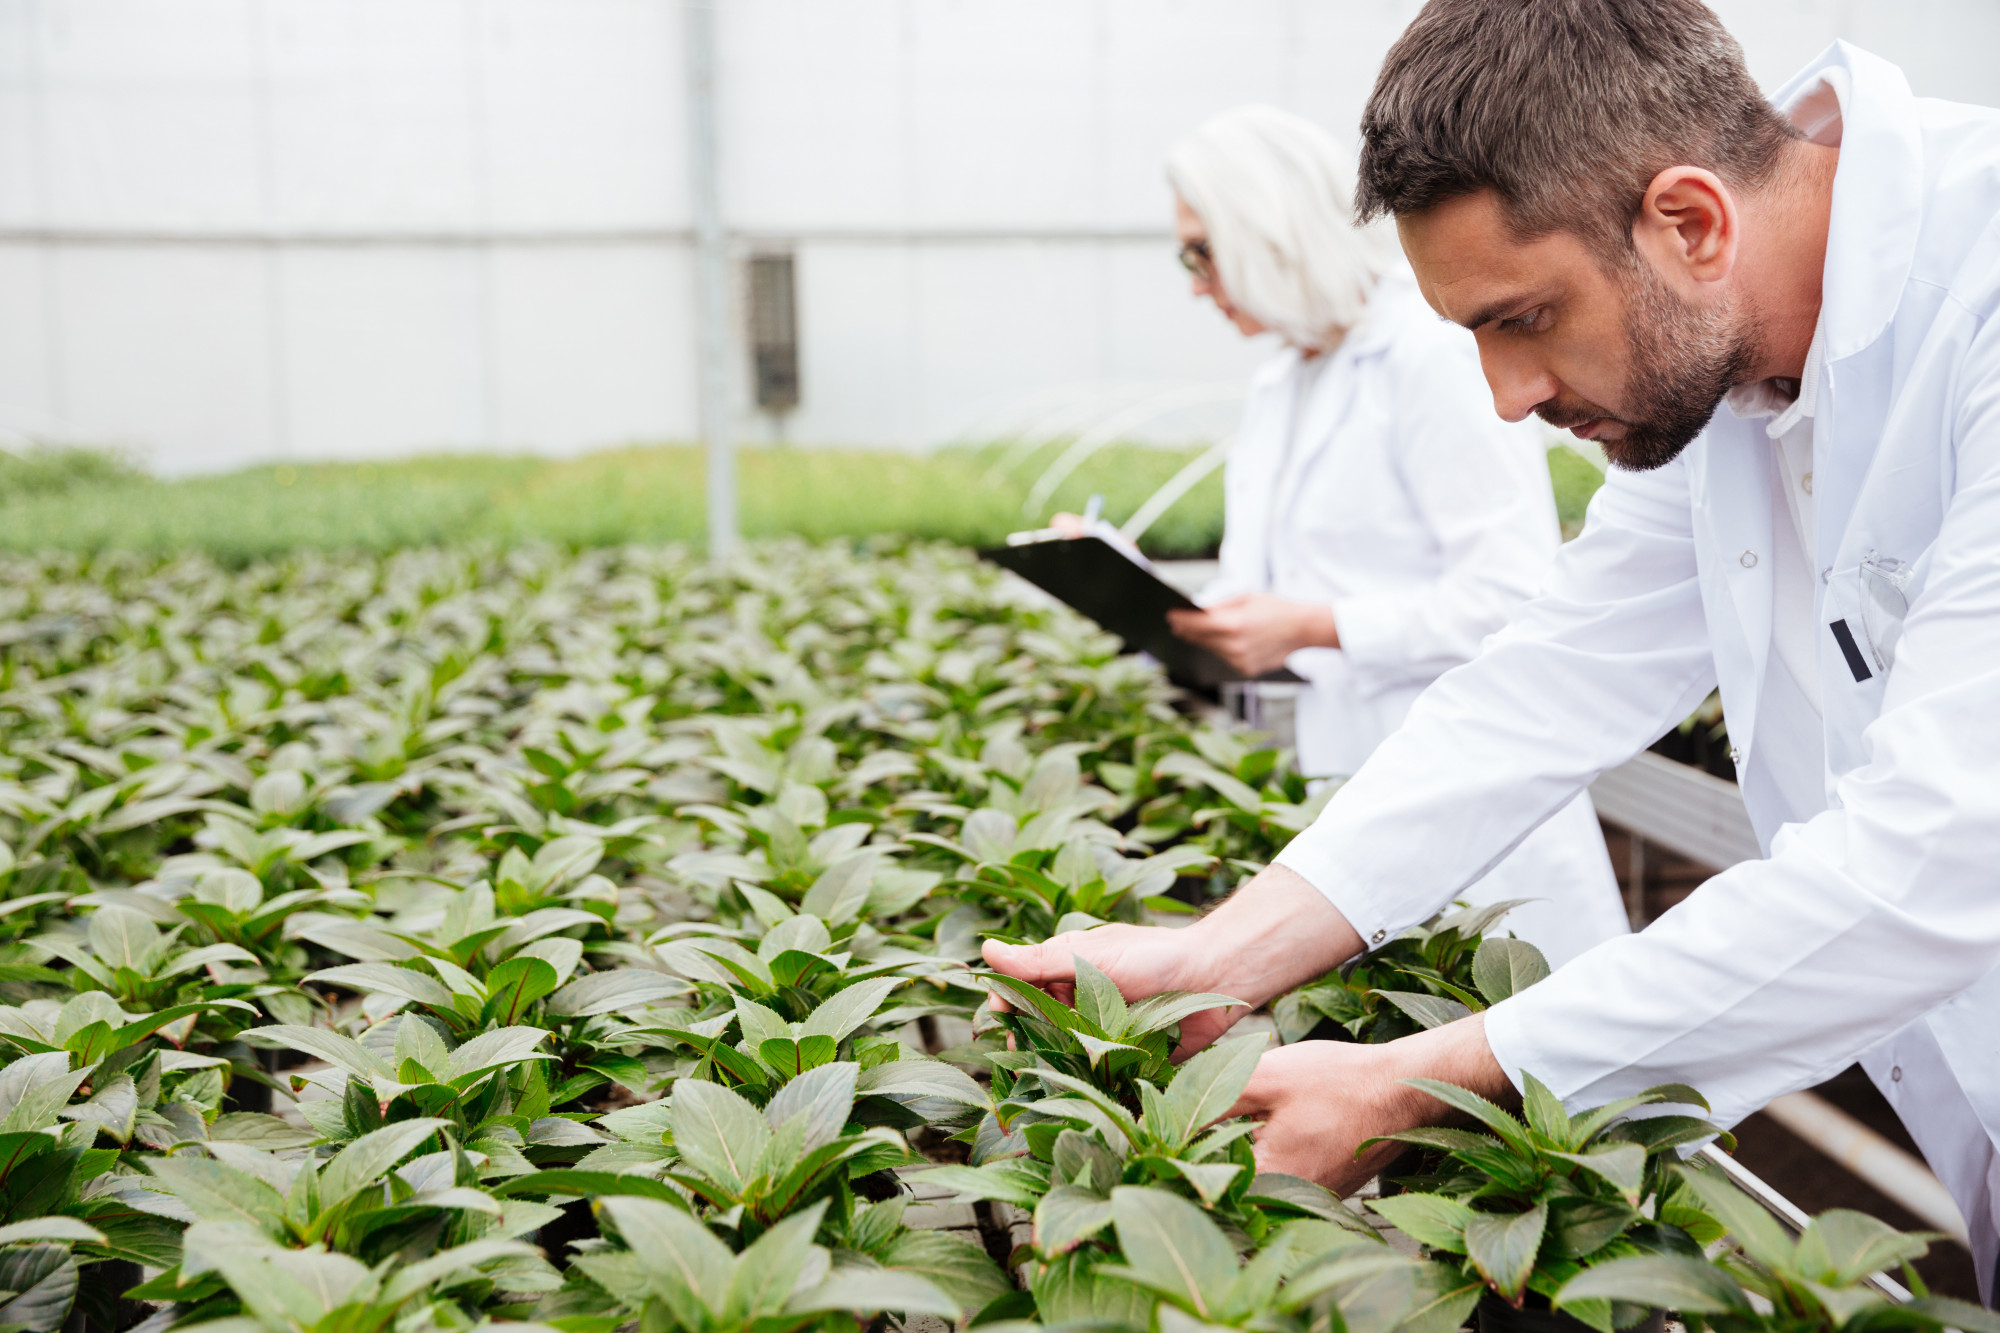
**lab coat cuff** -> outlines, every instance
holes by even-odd
[[[1404,645],[1404,629],[1407,617],[1407,602],[1385,597],[1355,597],[1336,600],[1331,608],[1340,649],[1358,666],[1395,665],[1408,658]]]
[[[1546,1063],[1532,1041],[1521,1018],[1521,1006],[1511,1000],[1504,1000],[1484,1012],[1484,1034],[1490,1050],[1496,1061],[1517,1090],[1525,1092],[1524,1070],[1543,1068]]]
[[[1289,843],[1275,858],[1273,864],[1281,865],[1301,876],[1336,908],[1361,937],[1367,950],[1377,948],[1388,939],[1391,931],[1383,905],[1373,897],[1352,873],[1341,870],[1337,857],[1321,846],[1309,830]]]

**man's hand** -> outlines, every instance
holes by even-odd
[[[1228,1114],[1252,1116],[1264,1122],[1253,1138],[1257,1171],[1290,1174],[1318,1182],[1340,1196],[1350,1194],[1403,1150],[1399,1143],[1381,1143],[1356,1154],[1365,1141],[1420,1126],[1449,1123],[1456,1115],[1442,1103],[1401,1080],[1427,1076],[1466,1087],[1505,1106],[1515,1101],[1515,1091],[1486,1044],[1482,1016],[1476,1014],[1442,1027],[1381,1045],[1325,1041],[1300,1042],[1265,1054],[1243,1095]]]
[[[1037,945],[1013,946],[989,940],[984,946],[985,961],[997,970],[1044,987],[1059,1002],[1074,1006],[1074,959],[1080,955],[1111,977],[1125,996],[1135,999],[1170,990],[1201,991],[1211,989],[1202,982],[1199,957],[1185,945],[1186,930],[1113,924],[1086,931],[1063,933]],[[1203,1011],[1182,1021],[1176,1059],[1187,1057],[1219,1037],[1250,1009],[1241,1005]],[[992,1007],[1003,1010],[1009,1006],[996,994]]]
[[[1246,676],[1259,676],[1282,665],[1291,652],[1307,647],[1339,647],[1339,639],[1331,609],[1324,605],[1296,602],[1265,593],[1248,593],[1226,598],[1200,611],[1178,609],[1167,612],[1173,634],[1214,651]]]
[[[1074,956],[1082,956],[1106,973],[1129,1001],[1169,989],[1228,995],[1253,1007],[1322,974],[1362,950],[1360,937],[1336,908],[1298,874],[1278,865],[1261,872],[1206,917],[1182,929],[1112,925],[1060,935],[1038,945],[1015,947],[989,940],[984,947],[985,962],[997,970],[1041,986],[1067,1004],[1073,995]],[[1235,1007],[1204,1012],[1183,1021],[1178,1057],[1193,1053],[1226,1031],[1247,1010]],[[996,997],[994,1007],[1007,1007]]]

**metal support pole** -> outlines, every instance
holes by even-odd
[[[689,98],[691,193],[694,234],[695,313],[697,322],[699,430],[706,460],[708,554],[712,562],[728,561],[739,545],[735,456],[729,431],[726,254],[721,216],[715,81],[716,55],[715,12],[719,0],[684,0],[686,63]]]

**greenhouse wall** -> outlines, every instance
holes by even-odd
[[[376,457],[447,448],[566,450],[693,435],[695,359],[682,6],[673,0],[0,0],[0,431],[22,436],[127,444],[170,473],[283,457]],[[1269,100],[1349,131],[1383,50],[1418,6],[1395,0],[718,0],[721,192],[735,274],[759,252],[795,256],[798,406],[782,414],[757,411],[741,310],[730,322],[736,427],[742,438],[918,446],[1072,420],[1187,386],[1222,385],[1203,405],[1137,422],[1132,435],[1207,439],[1227,427],[1231,387],[1261,355],[1190,298],[1173,263],[1159,159],[1172,140],[1218,109]],[[2000,9],[1987,0],[1733,0],[1720,6],[1768,86],[1840,35],[1904,63],[1918,93],[2000,103]]]

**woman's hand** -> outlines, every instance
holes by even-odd
[[[1291,601],[1266,593],[1246,593],[1229,597],[1201,610],[1172,610],[1167,613],[1170,627],[1177,636],[1212,650],[1246,676],[1258,676],[1282,666],[1289,653],[1305,647],[1339,647],[1339,639],[1331,609],[1324,605]]]
[[[1249,1085],[1228,1115],[1253,1117],[1264,1122],[1253,1138],[1257,1171],[1303,1176],[1345,1197],[1383,1169],[1404,1148],[1394,1141],[1359,1150],[1365,1141],[1421,1126],[1449,1123],[1457,1113],[1402,1080],[1424,1076],[1465,1087],[1504,1105],[1514,1102],[1514,1089],[1492,1055],[1484,1037],[1483,1016],[1473,1015],[1445,1026],[1381,1045],[1325,1041],[1304,1041],[1264,1054]]]

